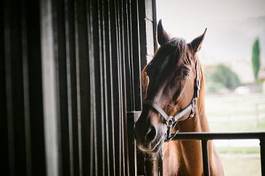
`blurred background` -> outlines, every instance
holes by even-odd
[[[207,26],[208,29],[199,57],[204,66],[206,77],[207,94],[206,101],[206,108],[211,130],[213,132],[250,131],[265,131],[265,0],[169,0],[157,0],[157,20],[162,19],[164,27],[172,36],[184,38],[188,42],[202,33]],[[249,175],[253,176],[260,175],[259,143],[255,140],[236,140],[228,141],[215,141],[215,144],[221,156],[225,169],[225,175],[231,176],[238,175]]]

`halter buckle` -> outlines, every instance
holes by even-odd
[[[192,103],[192,107],[191,112],[189,116],[189,118],[193,118],[195,116],[196,106],[197,102],[197,98],[193,98]]]
[[[175,118],[173,116],[169,116],[168,120],[166,122],[167,127],[172,127],[175,122]]]

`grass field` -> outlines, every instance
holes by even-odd
[[[213,131],[256,131],[265,130],[265,94],[250,94],[244,95],[228,94],[226,95],[207,95],[206,100],[206,110],[211,129]]]
[[[258,154],[249,154],[245,155],[239,154],[220,154],[221,159],[223,163],[225,172],[225,176],[261,176],[261,170],[260,163],[260,159]]]
[[[265,131],[265,94],[249,94],[245,95],[229,94],[224,95],[207,95],[206,100],[206,110],[210,127],[212,132],[219,132],[252,131]],[[258,144],[254,144],[250,146],[244,146],[244,143],[240,143],[240,141],[232,141],[239,146],[231,145],[226,145],[226,142],[222,145],[217,145],[221,143],[216,143],[216,146],[219,153],[224,166],[226,176],[257,176],[261,175],[260,167],[260,163],[259,148]]]

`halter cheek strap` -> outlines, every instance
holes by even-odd
[[[179,112],[177,114],[173,116],[169,116],[157,103],[153,103],[150,101],[146,101],[145,104],[150,106],[154,108],[161,116],[161,120],[167,124],[165,125],[172,127],[175,123],[186,120],[187,119],[194,116],[195,115],[197,100],[196,98],[193,98],[190,104],[185,108]]]

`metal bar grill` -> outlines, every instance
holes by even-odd
[[[262,176],[265,176],[265,132],[245,132],[235,133],[237,132],[231,133],[219,133],[199,132],[183,132],[176,134],[173,139],[174,140],[201,140],[202,146],[203,166],[203,171],[205,176],[209,176],[210,174],[209,170],[208,155],[208,148],[207,144],[208,140],[219,140],[238,139],[259,139],[260,141],[260,146],[261,166],[261,170]]]
[[[203,164],[203,170],[204,176],[209,176],[209,169],[208,154],[208,149],[207,145],[208,141],[206,140],[201,140],[202,148]]]
[[[133,136],[133,129],[135,118],[141,109],[142,102],[140,80],[140,70],[146,61],[146,57],[151,55],[155,47],[154,33],[155,25],[154,0],[143,1],[139,0],[34,0],[5,0],[0,2],[0,22],[1,26],[0,31],[0,67],[1,97],[0,118],[4,144],[3,157],[6,161],[3,170],[8,175],[61,175],[65,176],[88,175],[113,175],[118,176],[143,174],[143,166],[136,161],[143,160],[143,155],[138,155]]]
[[[261,165],[261,171],[263,176],[265,175],[265,135],[263,135],[263,136],[260,140],[260,151]]]

